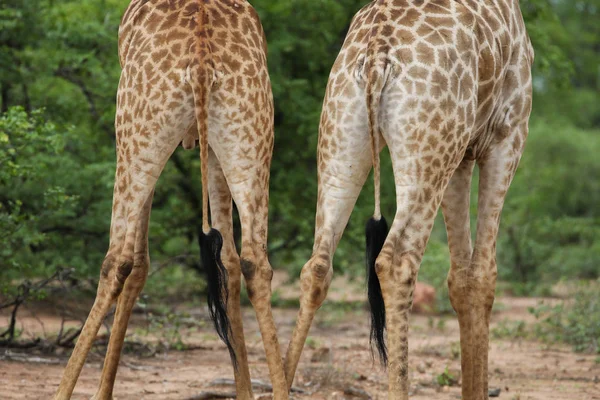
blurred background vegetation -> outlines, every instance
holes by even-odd
[[[129,0],[3,0],[0,6],[0,276],[0,289],[5,300],[31,292],[31,283],[68,270],[69,282],[88,282],[92,289],[108,244],[108,238],[115,159],[113,123],[117,85],[120,71],[117,55],[118,22]],[[498,245],[499,273],[503,289],[514,294],[547,295],[558,280],[596,280],[600,273],[600,21],[600,0],[522,0],[521,7],[536,51],[534,107],[526,152],[507,199]],[[319,115],[328,75],[354,13],[365,4],[365,0],[253,0],[261,17],[269,43],[269,63],[275,99],[276,139],[271,179],[270,256],[274,268],[288,271],[293,280],[311,253],[316,195],[316,150]],[[150,238],[152,273],[145,292],[150,296],[200,293],[204,285],[190,267],[199,266],[196,232],[200,220],[200,170],[197,152],[178,149],[159,181],[154,202]],[[334,260],[335,274],[363,275],[364,224],[372,211],[372,185],[366,184]],[[443,221],[438,217],[419,277],[443,291],[449,260]],[[383,159],[383,214],[394,215],[393,175],[386,150]]]

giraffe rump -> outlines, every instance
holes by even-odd
[[[385,218],[378,219],[372,218],[368,221],[365,229],[366,239],[367,279],[368,297],[371,314],[371,327],[370,336],[371,350],[374,357],[375,347],[378,352],[383,365],[387,365],[387,347],[385,342],[386,312],[379,279],[376,272],[376,260],[385,242],[388,231],[388,227]]]
[[[229,318],[227,314],[228,286],[228,276],[227,271],[221,260],[221,252],[223,244],[223,238],[219,231],[215,229],[211,229],[207,234],[200,232],[199,239],[203,267],[207,277],[207,300],[210,318],[213,322],[218,335],[226,345],[229,351],[234,367],[237,367],[236,355],[233,346],[232,330]]]

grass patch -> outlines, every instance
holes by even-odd
[[[446,367],[444,371],[436,377],[436,381],[438,385],[442,387],[445,386],[452,386],[458,383],[458,379],[449,372],[448,367]]]
[[[572,300],[565,301],[553,306],[543,303],[534,308],[529,309],[531,313],[535,315],[538,321],[534,328],[535,336],[547,342],[563,342],[571,345],[576,352],[580,352],[600,354],[600,281],[581,283]]]
[[[513,321],[505,319],[500,322],[494,327],[490,331],[492,338],[497,339],[520,339],[527,338],[529,334],[526,323],[523,321]]]

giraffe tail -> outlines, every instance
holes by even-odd
[[[237,362],[233,344],[233,338],[230,320],[227,314],[228,288],[228,274],[221,258],[221,252],[223,244],[223,237],[219,231],[210,227],[208,216],[208,115],[210,96],[210,90],[214,77],[214,68],[212,62],[209,39],[211,28],[208,14],[205,9],[200,10],[201,17],[196,31],[197,43],[196,57],[190,68],[190,82],[193,92],[195,116],[198,130],[201,165],[202,187],[202,228],[199,234],[199,240],[202,263],[207,277],[207,300],[210,317],[219,336],[227,346],[235,368],[237,368]]]
[[[373,354],[376,347],[383,365],[387,365],[387,349],[385,341],[386,315],[384,302],[379,279],[376,272],[376,260],[386,240],[388,229],[387,223],[381,214],[380,199],[380,160],[379,153],[380,145],[379,140],[380,136],[379,113],[382,95],[385,84],[386,61],[379,60],[377,47],[372,36],[367,51],[366,74],[367,78],[366,87],[366,101],[368,116],[368,122],[374,173],[374,185],[375,207],[373,216],[367,223],[365,231],[366,239],[367,278],[368,296],[371,314],[371,325],[370,340]]]
[[[372,352],[374,355],[374,347],[376,347],[383,365],[387,365],[387,347],[385,341],[386,312],[379,279],[376,272],[376,260],[384,244],[388,231],[388,226],[385,218],[381,217],[380,221],[372,218],[368,221],[365,229],[366,241],[367,275],[368,298],[371,314],[371,322],[370,341],[372,348]]]

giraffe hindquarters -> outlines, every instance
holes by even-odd
[[[497,272],[496,257],[496,242],[501,214],[505,197],[519,162],[527,132],[527,124],[523,123],[512,130],[511,134],[500,141],[494,143],[477,161],[479,168],[479,188],[477,230],[476,239],[472,255],[468,258],[466,238],[459,240],[465,222],[453,221],[450,213],[461,203],[465,206],[465,200],[449,201],[445,208],[445,213],[448,223],[448,233],[452,259],[448,279],[450,300],[458,316],[461,336],[461,359],[463,400],[484,400],[488,398],[488,356],[490,315],[494,301]]]

